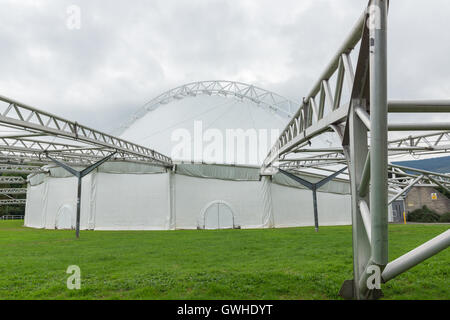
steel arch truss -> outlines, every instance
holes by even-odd
[[[27,193],[27,189],[25,188],[1,188],[0,191],[0,195],[11,195],[22,194],[22,195]]]
[[[450,175],[444,174],[413,168],[392,164],[388,164],[388,179],[390,191],[397,192],[397,196],[398,198],[414,186],[441,187],[450,193]],[[392,199],[388,202],[390,203],[396,199]]]
[[[62,161],[80,165],[87,165],[97,161],[102,158],[115,151],[115,149],[96,146],[92,146],[80,144],[76,141],[60,142],[53,142],[54,138],[50,137],[49,141],[39,140],[30,138],[4,137],[0,139],[0,159],[8,159],[28,163],[41,164],[52,163],[46,156],[50,155]],[[114,160],[162,165],[147,158],[147,157],[123,151],[118,151]]]
[[[4,205],[8,206],[13,205],[24,205],[26,202],[25,196],[27,192],[27,188],[20,188],[12,187],[8,188],[2,187],[0,190],[0,206]],[[7,185],[13,184],[22,185],[26,183],[25,179],[21,177],[0,176],[0,184]]]
[[[242,100],[246,100],[274,111],[284,117],[290,118],[299,107],[298,103],[283,97],[277,94],[252,85],[239,82],[220,80],[213,80],[211,81],[203,81],[186,84],[170,90],[158,96],[146,104],[139,110],[124,124],[117,130],[116,134],[120,135],[136,121],[149,112],[154,110],[173,101],[201,95],[233,97]]]
[[[0,176],[0,185],[9,184],[22,184],[26,183],[26,180],[23,178],[19,176]]]
[[[65,156],[67,160],[74,159],[78,162],[93,162],[104,155],[114,151],[118,153],[117,159],[125,161],[137,161],[162,166],[172,167],[172,161],[169,157],[147,148],[85,126],[63,118],[26,105],[0,95],[0,126],[9,130],[10,134],[0,137],[0,157],[22,161],[30,158],[44,161],[41,153],[60,153]]]
[[[290,153],[283,154],[278,160],[278,167],[285,170],[296,170],[302,168],[312,168],[324,171],[325,167],[340,165],[346,165],[347,159],[345,156],[345,151],[343,147],[325,148],[310,148],[302,146],[293,149]],[[415,156],[434,155],[450,152],[450,131],[444,131],[442,132],[437,132],[421,135],[410,136],[398,139],[388,141],[388,156],[394,156],[411,155]],[[410,172],[415,170],[409,168]],[[370,145],[367,147],[370,149]]]
[[[6,164],[0,164],[0,173],[12,173],[27,174],[43,172],[42,168],[39,166],[24,165],[18,164],[4,163]]]
[[[8,199],[6,200],[0,200],[0,206],[3,205],[25,205],[26,203],[26,199]]]
[[[168,157],[148,148],[138,145],[60,117],[26,105],[0,95],[0,124],[3,134],[0,138],[0,162],[0,173],[29,174],[43,172],[42,166],[51,163],[53,159],[74,165],[88,167],[111,154],[114,154],[114,158],[108,157],[109,160],[144,163],[159,166],[172,167],[172,160]],[[27,201],[20,198],[24,193],[24,189],[2,189],[0,195],[4,198],[0,200],[0,205],[22,205]],[[19,177],[0,176],[0,183],[6,185],[27,183],[24,178]],[[19,195],[18,199],[13,197],[13,195]]]
[[[342,174],[348,176],[350,181],[352,205],[353,255],[353,279],[345,281],[340,293],[345,298],[365,299],[378,298],[381,293],[381,285],[424,260],[450,246],[450,230],[391,262],[388,261],[388,205],[417,184],[439,186],[449,190],[450,175],[408,168],[389,163],[389,157],[401,155],[430,155],[450,152],[450,122],[388,123],[388,113],[418,113],[439,112],[448,115],[450,111],[450,101],[387,101],[387,30],[388,0],[370,0],[366,9],[345,41],[305,98],[303,102],[266,157],[261,171],[261,175],[272,175],[277,167],[295,174],[312,169],[330,173],[348,166],[348,172]],[[342,147],[313,149],[310,140],[326,132],[334,132],[342,143]],[[389,141],[387,133],[391,132],[429,131],[419,136],[408,136]],[[359,43],[359,50],[355,71],[350,56]],[[345,83],[351,90],[349,101],[343,101],[342,91]],[[330,86],[330,79],[336,79],[335,88]]]

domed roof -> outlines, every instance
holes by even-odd
[[[169,156],[175,161],[189,161],[213,163],[229,163],[245,165],[260,165],[274,142],[289,121],[289,117],[281,115],[277,112],[249,100],[232,97],[201,95],[203,96],[187,97],[181,100],[176,100],[145,113],[126,128],[120,136],[125,139],[150,148]]]
[[[299,109],[299,104],[274,93],[255,86],[237,82],[218,80],[191,83],[175,88],[163,93],[146,104],[139,110],[120,128],[114,133],[125,139],[150,148],[169,156],[175,161],[217,163],[248,165],[261,165],[269,150],[294,113]]]

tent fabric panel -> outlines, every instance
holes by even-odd
[[[97,173],[96,188],[95,229],[98,230],[165,230],[168,212],[168,174],[140,175]]]
[[[216,201],[222,201],[228,204],[235,214],[235,225],[244,228],[256,228],[262,226],[262,216],[263,208],[259,197],[260,187],[259,181],[247,181],[243,182],[212,179],[205,179],[180,175],[175,175],[176,191],[176,225],[177,229],[193,229],[203,226],[202,213],[210,204]]]

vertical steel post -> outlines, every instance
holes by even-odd
[[[220,230],[220,203],[218,203],[217,206],[217,212],[218,216],[217,216],[218,218],[217,220],[218,224],[218,228],[216,229]]]
[[[47,155],[45,156],[64,169],[69,172],[77,178],[78,185],[77,190],[77,203],[76,226],[76,238],[79,238],[80,232],[80,224],[81,206],[82,184],[82,178],[90,173],[98,167],[110,159],[117,152],[114,152],[81,171],[78,171],[66,164],[62,162],[52,158]]]
[[[318,232],[319,228],[318,214],[317,199],[317,192],[315,186],[312,190],[313,194],[313,199],[314,215],[315,227],[315,231]]]
[[[388,263],[388,178],[387,174],[388,162],[387,155],[388,130],[387,117],[388,112],[387,95],[387,18],[388,0],[373,0],[371,4],[371,8],[370,12],[372,25],[370,29],[370,97],[371,143],[371,164],[370,207],[371,214],[372,262],[382,268]]]
[[[346,170],[347,170],[347,167],[344,168],[325,178],[316,183],[312,183],[301,178],[289,172],[279,169],[279,172],[289,177],[295,181],[306,187],[312,191],[313,195],[313,203],[314,215],[315,227],[315,231],[318,232],[319,228],[318,214],[317,195],[317,190],[338,176]]]
[[[363,105],[363,101],[359,100],[352,100],[351,109],[349,115],[349,168],[351,188],[352,213],[353,263],[353,282],[346,281],[341,289],[341,295],[345,298],[363,299],[359,289],[359,284],[360,280],[364,275],[364,271],[370,259],[371,249],[371,245],[366,231],[359,204],[362,199],[369,204],[369,196],[368,194],[363,197],[359,196],[359,191],[363,176],[363,172],[368,153],[368,129],[357,115],[355,111],[356,107]],[[351,285],[351,288],[345,288]],[[352,294],[348,293],[352,290]]]
[[[79,238],[80,230],[80,220],[81,204],[81,200],[82,182],[82,178],[80,174],[77,178],[78,182],[77,201],[77,206],[76,225],[76,238]]]

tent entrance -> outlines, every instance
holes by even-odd
[[[73,208],[70,204],[66,204],[62,206],[61,206],[59,210],[58,210],[56,222],[56,229],[73,229],[73,225],[72,220],[73,220],[74,212]]]
[[[235,227],[234,220],[234,213],[231,207],[226,203],[222,201],[215,201],[207,206],[203,213],[203,225],[204,229],[212,230],[223,229],[232,229]]]

